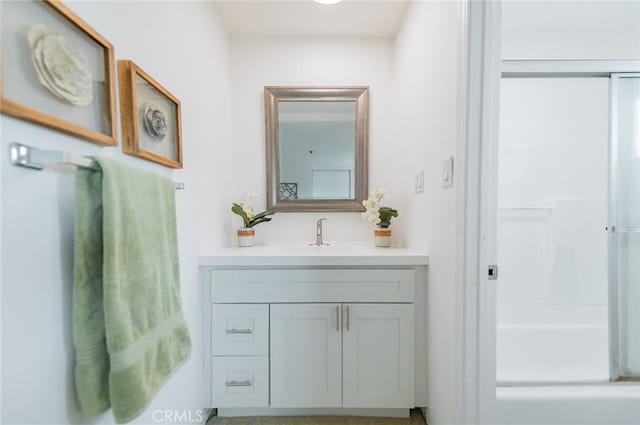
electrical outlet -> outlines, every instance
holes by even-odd
[[[424,190],[424,170],[421,170],[415,177],[415,193],[422,193]]]

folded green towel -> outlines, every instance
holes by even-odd
[[[106,158],[94,158],[102,171],[78,169],[76,177],[76,198],[75,251],[73,300],[73,333],[76,356],[75,376],[79,402],[84,413],[91,416],[99,414],[111,407],[118,423],[128,422],[142,413],[160,388],[190,355],[191,343],[181,306],[174,191],[173,183],[164,177],[136,169]]]

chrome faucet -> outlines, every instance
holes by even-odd
[[[315,244],[312,243],[308,245],[323,246],[328,246],[329,244],[323,242],[323,221],[324,221],[328,220],[325,218],[321,218],[317,220],[316,225],[316,240]]]

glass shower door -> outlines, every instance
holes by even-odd
[[[611,191],[609,236],[610,258],[610,296],[611,380],[640,379],[640,74],[618,74],[611,77],[612,114],[611,173]]]

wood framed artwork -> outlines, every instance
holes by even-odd
[[[4,114],[32,122],[103,145],[117,145],[115,81],[115,66],[113,45],[58,0],[25,1],[0,1],[1,57],[1,92],[0,111]]]
[[[173,168],[182,168],[182,146],[180,101],[166,89],[130,60],[119,60],[118,65],[122,135],[123,141],[122,148],[125,153],[149,160]]]

